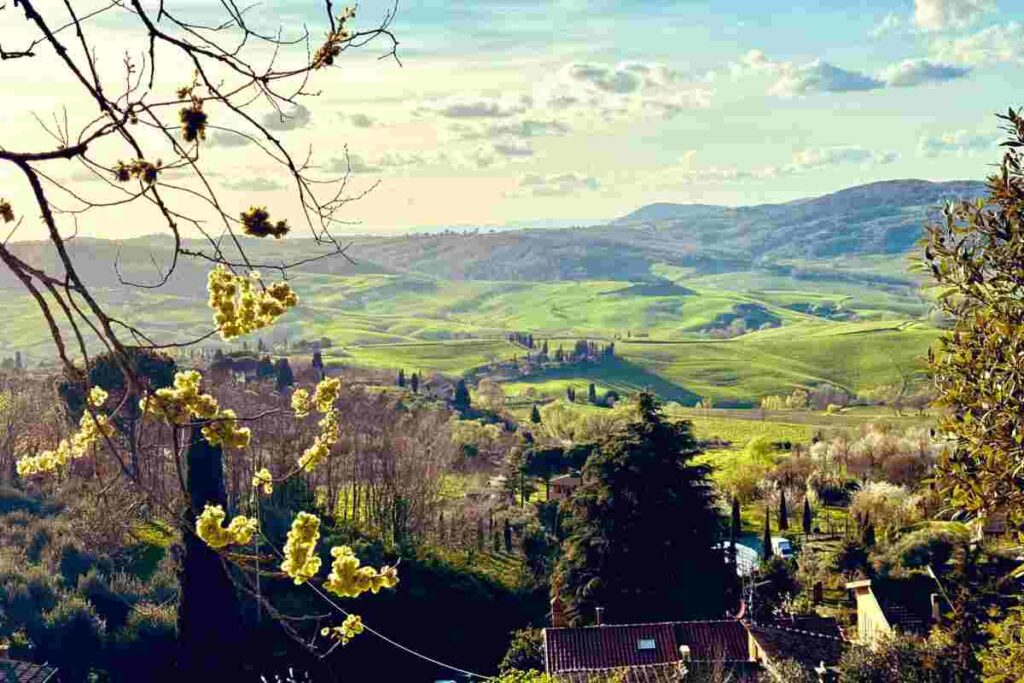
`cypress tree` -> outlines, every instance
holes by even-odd
[[[470,395],[464,379],[460,379],[457,383],[453,400],[454,407],[460,410],[466,410],[470,407],[471,403]]]
[[[295,382],[294,375],[287,358],[282,358],[277,361],[276,368],[276,385],[279,392],[283,392],[288,387],[293,386]]]
[[[414,372],[411,379],[411,388],[414,393],[418,393],[420,382],[420,377],[418,372]]]
[[[770,515],[770,511],[766,506],[765,513],[765,523],[763,537],[762,541],[763,545],[763,558],[766,562],[772,558],[773,554],[773,550],[771,540]]]
[[[313,352],[311,362],[311,366],[317,374],[317,378],[321,379],[325,376],[324,371],[324,365],[321,353],[319,349],[318,349]]]
[[[397,377],[397,387],[405,387],[406,380],[405,377],[404,369],[399,369]]]
[[[811,533],[812,525],[812,513],[809,501],[809,498],[805,497],[803,509],[803,530],[806,536]]]
[[[786,502],[784,489],[780,489],[780,502],[778,523],[780,531],[788,530],[788,512]]]
[[[738,499],[734,496],[732,499],[731,522],[730,534],[732,539],[737,540],[741,534],[741,525],[742,527],[740,505]]]
[[[512,529],[510,524],[507,518],[504,521],[504,527],[503,531],[505,548],[506,552],[507,553],[511,554],[512,550]]]
[[[588,389],[588,401],[592,404],[596,404],[597,400],[596,387],[594,383],[590,383]]]
[[[536,404],[534,404],[531,411],[530,420],[533,424],[540,424],[542,421],[541,415],[538,408]]]

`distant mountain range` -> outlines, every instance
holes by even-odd
[[[358,265],[334,257],[305,265],[302,271],[317,273],[407,273],[447,279],[508,280],[652,280],[651,266],[662,263],[711,273],[772,268],[778,261],[901,253],[911,249],[922,233],[923,227],[945,200],[983,196],[984,183],[965,181],[936,183],[919,180],[899,180],[861,185],[827,195],[784,203],[739,207],[662,203],[650,204],[606,224],[583,228],[550,228],[471,233],[431,234],[419,233],[388,237],[361,236],[354,239],[350,253]],[[157,264],[169,263],[170,237],[154,236],[117,242],[79,237],[70,244],[87,282],[100,286],[115,286],[118,280],[110,265],[116,258],[123,278],[150,283],[160,277]],[[281,242],[247,241],[254,261],[274,264],[318,251],[309,239],[292,239]],[[208,262],[185,261],[166,291],[186,294],[204,286]],[[60,272],[55,257],[45,242],[15,244],[22,257],[52,272]],[[5,269],[0,269],[0,287],[20,286]],[[203,243],[190,239],[190,248],[201,248]]]

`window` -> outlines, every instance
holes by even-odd
[[[637,640],[637,649],[641,651],[654,650],[656,649],[656,643],[655,639],[648,639],[642,638]]]

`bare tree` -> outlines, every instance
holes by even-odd
[[[314,92],[309,85],[313,73],[331,68],[344,53],[379,39],[385,47],[382,57],[396,57],[397,41],[391,30],[393,6],[371,30],[352,30],[353,10],[336,11],[331,0],[317,5],[321,17],[316,35],[306,28],[266,30],[257,5],[241,6],[232,0],[205,3],[199,19],[183,14],[166,3],[137,0],[7,0],[0,0],[0,63],[17,69],[50,70],[72,83],[73,110],[53,113],[52,122],[35,117],[50,143],[26,150],[23,140],[0,140],[0,161],[21,179],[0,200],[0,225],[10,226],[0,242],[0,258],[38,305],[68,376],[80,380],[87,396],[91,388],[90,371],[98,352],[124,376],[124,399],[102,418],[116,419],[130,401],[155,394],[135,361],[140,353],[188,347],[218,334],[229,340],[268,325],[297,301],[286,282],[290,270],[318,259],[347,256],[347,248],[336,235],[346,207],[374,187],[355,193],[349,187],[351,164],[332,176],[317,167],[311,149],[296,155],[276,133]],[[133,454],[150,448],[169,460],[180,486],[174,498],[153,490],[146,466],[131,466],[121,439],[102,429],[97,443],[114,464],[115,474],[177,523],[186,543],[182,606],[182,639],[198,648],[183,659],[203,678],[230,672],[224,669],[235,632],[230,626],[230,602],[224,595],[226,557],[198,541],[194,522],[203,503],[227,503],[222,448],[200,434],[203,428],[236,418],[219,415],[212,419],[167,420],[171,426],[135,430],[129,449]],[[186,259],[211,268],[210,287],[214,321],[207,332],[192,338],[167,338],[117,317],[88,282],[71,246],[82,221],[122,221],[129,211],[167,232],[174,242],[167,262],[154,262],[154,274],[144,281],[123,276],[119,262],[109,263],[123,289],[153,290],[165,286]],[[279,212],[255,205],[240,213],[222,198],[223,186],[209,169],[212,135],[230,135],[247,143],[293,187],[296,222],[312,237],[312,253],[294,259],[251,259],[244,237],[278,240],[291,233],[293,225]],[[58,265],[48,269],[18,254],[13,241],[37,220]],[[100,20],[119,22],[127,46],[120,61],[105,60],[112,48],[99,39]],[[254,596],[271,617],[279,614],[259,594],[258,572],[234,574],[256,581],[237,586]],[[85,185],[69,179],[69,167],[93,180]],[[83,408],[95,425],[102,421],[91,401]],[[264,282],[255,271],[274,272],[279,282]],[[256,422],[266,414],[238,415],[238,422]],[[212,573],[220,576],[220,584],[202,584]],[[286,619],[281,626],[304,642]]]

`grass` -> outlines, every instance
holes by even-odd
[[[488,364],[524,354],[523,348],[504,340],[509,331],[528,331],[553,346],[571,346],[578,337],[615,341],[620,361],[586,368],[547,368],[529,377],[518,377],[505,386],[506,395],[515,396],[531,390],[540,396],[564,396],[568,385],[583,391],[593,381],[601,393],[612,390],[625,394],[648,387],[666,399],[692,405],[701,397],[712,397],[718,405],[753,406],[764,395],[827,382],[855,392],[899,380],[899,369],[913,368],[937,334],[936,328],[913,320],[924,313],[926,301],[911,277],[902,272],[900,257],[865,257],[849,264],[827,261],[792,261],[773,271],[745,271],[706,275],[672,265],[656,265],[651,275],[676,283],[655,285],[603,280],[545,282],[442,280],[406,274],[341,275],[296,273],[292,281],[301,298],[300,309],[285,315],[274,328],[245,340],[253,347],[260,335],[268,342],[326,337],[333,341],[324,358],[330,364],[466,375]],[[115,314],[161,337],[181,340],[210,330],[204,298],[140,290],[108,290],[98,293]],[[0,358],[20,349],[31,361],[54,357],[45,324],[28,295],[11,289],[4,303],[9,323],[0,337]],[[757,304],[780,319],[783,325],[727,340],[710,340],[697,331],[738,304]],[[854,322],[828,320],[791,309],[795,304],[839,304],[863,318]],[[242,339],[225,346],[241,348]]]

